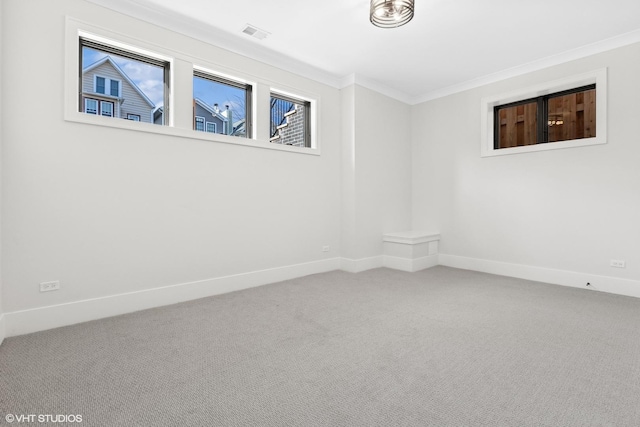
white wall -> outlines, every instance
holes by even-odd
[[[342,90],[343,132],[343,235],[342,256],[351,260],[357,260],[378,257],[382,254],[382,234],[390,232],[405,231],[411,228],[411,109],[408,105],[359,85],[353,85]],[[365,265],[371,266],[380,260]]]
[[[4,115],[3,204],[3,300],[6,313],[221,277],[322,261],[340,254],[340,91],[175,33],[136,20],[79,0],[2,1],[6,18],[2,28],[12,41],[4,47],[3,62],[16,65],[3,69],[3,101],[13,108]],[[321,156],[316,156],[68,122],[63,119],[65,16],[186,54],[258,76],[279,85],[317,94],[321,101]],[[60,279],[60,291],[39,293],[39,282]],[[331,246],[331,252],[322,253],[323,245]]]
[[[441,234],[441,263],[505,273],[511,270],[521,275],[527,270],[516,265],[548,269],[547,274],[528,276],[576,286],[585,286],[582,280],[592,278],[595,288],[617,292],[614,285],[630,287],[624,293],[640,296],[640,246],[637,241],[640,236],[640,141],[637,129],[640,107],[638,96],[640,89],[640,45],[636,44],[414,106],[413,111],[413,228],[439,230]],[[482,98],[597,69],[608,66],[608,144],[602,145],[484,158],[480,158],[480,102]],[[618,269],[608,266],[611,258],[627,260],[627,269]],[[561,271],[580,273],[566,275]]]

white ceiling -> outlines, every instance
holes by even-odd
[[[393,29],[381,29],[373,26],[368,19],[369,0],[88,0],[147,21],[152,22],[277,66],[295,71],[337,87],[355,81],[410,103],[417,102],[630,43],[640,41],[640,0],[415,0],[415,18],[405,26]],[[271,33],[265,40],[257,40],[241,32],[247,23]]]

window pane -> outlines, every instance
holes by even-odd
[[[113,103],[109,102],[101,101],[101,115],[111,117],[113,117]]]
[[[104,94],[105,92],[105,78],[101,77],[96,77],[96,90],[95,88],[96,93]]]
[[[559,96],[553,96],[548,99],[548,118],[547,122],[548,138],[548,142],[553,142],[594,137],[596,136],[596,89],[592,89],[583,91]]]
[[[291,99],[272,94],[271,97],[270,126],[270,142],[279,144],[303,147],[310,147],[309,126],[308,119],[310,103],[306,101]]]
[[[151,64],[134,58],[142,58],[133,53],[131,57],[127,57],[128,52],[120,51],[116,54],[112,52],[111,47],[96,44],[90,41],[82,39],[82,43],[90,44],[91,47],[83,44],[81,63],[82,86],[81,90],[83,98],[89,96],[98,100],[110,102],[112,106],[110,111],[100,111],[101,115],[158,124],[164,124],[165,77],[165,66]],[[114,97],[121,97],[123,100],[118,109],[113,108],[114,104]]]
[[[110,83],[111,89],[110,94],[113,96],[119,96],[119,81],[113,80],[112,79]]]
[[[98,112],[98,103],[96,100],[92,99],[85,99],[85,112],[88,114],[97,114]]]
[[[497,110],[497,122],[496,127],[497,133],[496,148],[504,148],[529,145],[538,143],[537,130],[537,101],[527,103],[508,107],[502,107]]]
[[[233,82],[226,83],[225,79],[206,75],[197,71],[193,78],[193,117],[201,117],[203,122],[194,121],[194,130],[203,130],[205,121],[207,125],[207,132],[243,137],[247,137],[247,123],[250,118],[250,108],[247,101],[251,99],[251,86]]]
[[[196,131],[204,131],[204,123],[205,121],[203,117],[196,117],[195,120],[195,127],[194,127]]]

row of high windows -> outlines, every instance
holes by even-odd
[[[80,41],[81,51],[80,80],[80,111],[89,114],[140,121],[161,125],[169,124],[169,62],[155,59],[82,37]],[[193,130],[249,138],[253,137],[252,124],[253,85],[198,70],[193,71]],[[272,92],[270,107],[270,142],[279,144],[311,147],[310,126],[311,102]]]

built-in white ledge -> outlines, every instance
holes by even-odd
[[[438,264],[438,247],[440,238],[440,234],[420,231],[406,231],[402,232],[388,233],[383,235],[383,266],[404,271],[413,272],[432,267]]]

